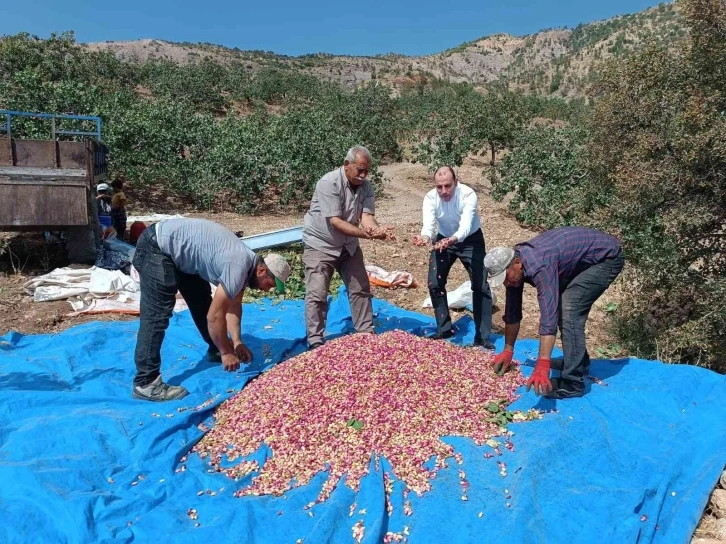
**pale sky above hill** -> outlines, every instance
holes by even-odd
[[[0,36],[25,31],[45,38],[54,31],[73,30],[79,42],[114,41],[152,38],[173,41],[206,42],[244,49],[266,50],[289,55],[322,52],[337,54],[371,55],[391,52],[414,55],[435,53],[486,35],[502,32],[518,35],[529,34],[545,28],[568,26],[640,11],[659,3],[652,0],[611,0],[607,1],[569,0],[453,0],[434,2],[430,0],[372,1],[355,4],[327,0],[250,2],[243,0],[219,0],[208,2],[189,0],[125,0],[114,2],[102,2],[91,0],[0,0]]]

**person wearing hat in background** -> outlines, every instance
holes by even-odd
[[[111,203],[112,199],[110,186],[106,183],[99,183],[96,187],[97,197],[96,195],[97,211],[99,220],[102,240],[106,238],[106,229],[112,226],[112,221],[111,216],[112,208]]]
[[[185,300],[197,329],[208,346],[207,357],[213,361],[221,361],[224,371],[238,370],[241,361],[250,362],[253,354],[241,341],[242,296],[247,287],[267,291],[276,287],[278,292],[284,292],[284,284],[292,270],[284,258],[274,253],[261,259],[229,230],[216,223],[201,219],[175,218],[164,220],[145,229],[138,240],[132,264],[140,276],[140,322],[135,353],[136,374],[133,385],[133,398],[154,401],[165,401],[183,398],[188,392],[184,387],[168,385],[161,378],[161,347],[175,303],[177,289]],[[212,297],[210,283],[218,287]]]
[[[437,169],[434,175],[435,188],[425,195],[423,205],[423,224],[420,236],[413,236],[413,245],[424,246],[434,243],[429,259],[428,285],[438,330],[431,338],[440,339],[452,337],[453,333],[446,290],[446,285],[451,266],[459,259],[467,270],[471,281],[473,310],[475,327],[474,345],[494,351],[495,346],[489,339],[492,320],[492,298],[484,264],[485,242],[477,209],[477,195],[469,186],[459,183],[453,168],[446,166]]]
[[[591,307],[621,272],[624,265],[624,255],[620,242],[614,237],[598,230],[576,227],[559,227],[545,232],[513,248],[499,247],[492,249],[485,258],[485,265],[492,279],[492,285],[506,285],[505,326],[505,349],[493,359],[495,372],[507,371],[512,366],[513,350],[519,331],[522,314],[523,284],[527,283],[536,287],[540,312],[540,344],[538,358],[533,372],[527,383],[527,390],[533,387],[536,394],[555,399],[578,397],[584,395],[584,379],[589,369],[590,360],[585,341],[585,326]],[[554,346],[558,325],[561,333],[564,358],[560,360],[552,360],[551,354]],[[550,379],[550,367],[561,370],[561,377]]]

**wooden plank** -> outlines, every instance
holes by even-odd
[[[6,138],[0,138],[0,166],[13,166],[12,152],[12,148],[10,139]]]
[[[64,141],[57,142],[58,149],[59,167],[67,169],[75,169],[86,170],[87,166],[87,154],[86,143],[82,141],[78,142]]]
[[[79,178],[86,178],[86,172],[85,168],[81,170],[77,169],[44,168],[28,167],[17,167],[0,166],[0,174],[12,177],[46,177],[51,178],[56,177]]]
[[[57,226],[79,226],[88,224],[88,217],[86,188],[79,186],[13,185],[0,184],[0,227]]]
[[[57,167],[56,160],[56,155],[55,142],[51,141],[29,140],[19,140],[13,139],[12,143],[16,166],[51,168]]]
[[[71,177],[58,177],[51,179],[45,178],[21,177],[11,177],[0,174],[0,184],[5,185],[40,185],[63,186],[73,186],[88,187],[87,181],[83,178]]]

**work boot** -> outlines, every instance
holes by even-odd
[[[544,395],[545,398],[552,399],[563,399],[581,397],[584,395],[584,385],[577,382],[574,382],[560,378],[555,377],[550,380],[552,384],[552,391]]]
[[[138,399],[150,401],[161,402],[180,399],[185,397],[188,393],[186,388],[179,386],[173,386],[163,382],[160,375],[151,384],[142,387],[138,386],[134,386],[132,396]]]
[[[324,344],[321,342],[317,342],[309,345],[308,350],[308,351],[312,351],[322,346]]]
[[[556,370],[561,372],[564,368],[564,356],[559,356],[557,357],[551,357],[551,369]],[[590,368],[589,359],[587,365],[583,368],[584,377],[589,375]]]
[[[473,344],[473,346],[487,350],[494,351],[496,348],[495,344],[488,340],[475,340]]]
[[[437,332],[433,334],[428,336],[428,339],[437,340],[447,339],[453,337],[454,335],[453,331],[449,330],[450,331],[441,332]]]
[[[562,371],[564,367],[564,359],[561,355],[557,357],[552,357],[550,361],[550,365],[552,370]]]

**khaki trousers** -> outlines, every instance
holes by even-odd
[[[372,298],[369,281],[360,247],[351,256],[345,248],[338,258],[305,245],[303,256],[306,289],[305,304],[305,314],[308,345],[322,343],[326,324],[328,309],[327,297],[333,272],[338,271],[348,291],[351,314],[356,333],[373,333]]]

